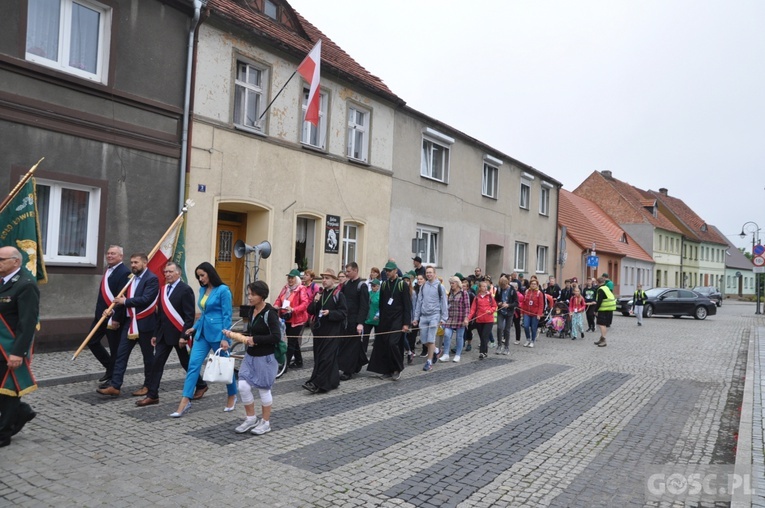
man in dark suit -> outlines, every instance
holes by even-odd
[[[125,312],[124,307],[119,307],[113,315],[102,323],[88,344],[89,349],[100,363],[105,367],[106,371],[104,375],[99,381],[103,383],[99,388],[105,388],[109,386],[116,361],[121,331],[125,323]],[[110,245],[105,254],[107,270],[102,278],[97,297],[95,314],[91,329],[93,329],[102,317],[104,312],[112,303],[114,298],[125,286],[129,281],[130,269],[123,264],[123,247],[116,245]],[[109,347],[108,353],[101,342],[105,334]]]
[[[19,432],[25,424],[33,419],[36,415],[29,405],[21,401],[21,397],[37,388],[36,382],[31,371],[29,354],[39,317],[39,290],[35,279],[22,265],[22,253],[13,246],[0,247],[0,374],[0,448],[9,445],[12,436]]]
[[[181,280],[180,270],[176,263],[170,261],[165,266],[163,271],[166,283],[160,292],[158,307],[157,325],[151,343],[155,350],[151,373],[147,387],[148,391],[146,398],[137,401],[136,406],[143,407],[159,403],[159,397],[158,392],[165,365],[174,348],[184,370],[188,370],[189,356],[186,346],[185,332],[193,326],[195,315],[195,296],[192,288]],[[207,390],[207,386],[200,376],[196,388],[195,399],[200,398]]]
[[[130,262],[131,270],[134,276],[128,289],[126,297],[115,297],[114,302],[125,307],[128,321],[122,332],[115,365],[110,386],[97,389],[98,394],[112,396],[119,396],[129,357],[137,341],[141,348],[144,366],[144,379],[143,386],[131,395],[136,396],[145,396],[149,392],[147,387],[154,356],[151,341],[156,325],[156,306],[159,290],[159,282],[157,277],[147,268],[148,258],[145,253],[136,253],[131,256]]]

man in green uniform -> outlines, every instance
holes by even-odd
[[[19,432],[27,422],[31,421],[36,415],[29,405],[21,401],[22,396],[38,388],[30,367],[30,351],[39,317],[39,291],[35,278],[22,266],[22,254],[16,247],[0,247],[0,448],[9,445],[12,436]]]

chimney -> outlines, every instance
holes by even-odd
[[[659,191],[659,193],[665,196],[668,196],[668,189],[666,188],[660,188]]]
[[[613,179],[612,174],[613,173],[609,170],[602,170],[601,173],[603,177],[609,180],[611,180]]]

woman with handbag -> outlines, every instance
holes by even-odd
[[[226,337],[246,344],[247,350],[239,371],[238,387],[240,396],[245,408],[246,417],[243,423],[234,429],[236,433],[250,432],[256,435],[261,435],[271,431],[270,420],[272,401],[271,389],[275,381],[278,367],[274,352],[281,339],[281,330],[277,311],[266,300],[269,294],[269,287],[264,281],[257,281],[247,285],[248,303],[251,307],[251,313],[248,319],[247,334],[242,334],[224,330]],[[262,418],[255,415],[255,402],[251,388],[258,388],[262,411]]]
[[[196,383],[202,365],[210,350],[216,350],[220,347],[225,353],[230,345],[230,340],[223,336],[223,330],[231,327],[232,311],[232,296],[230,290],[222,281],[214,267],[208,262],[203,262],[195,270],[196,277],[200,284],[201,288],[198,304],[203,312],[192,328],[186,331],[186,335],[194,335],[194,342],[191,350],[188,369],[183,389],[183,395],[177,411],[169,416],[179,418],[188,412],[192,406],[190,400],[194,394]],[[224,411],[228,412],[233,411],[236,403],[236,386],[235,379],[232,373],[231,382],[227,384],[228,401]]]
[[[310,302],[308,295],[308,288],[302,284],[299,270],[293,269],[286,275],[287,283],[281,291],[273,305],[285,321],[288,340],[287,362],[290,368],[303,368],[303,361],[301,350],[301,337],[304,326],[308,320],[307,308]]]

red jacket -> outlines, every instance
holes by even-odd
[[[531,315],[536,317],[540,317],[544,314],[545,302],[545,295],[539,290],[534,290],[528,289],[524,296],[524,300],[521,307],[522,311],[522,315]]]
[[[292,315],[290,319],[286,321],[287,325],[293,327],[305,324],[308,320],[307,308],[310,302],[308,295],[308,288],[300,284],[298,289],[292,292],[289,297]],[[280,316],[283,317],[284,313],[282,307],[288,287],[285,285],[273,305],[274,308],[278,309]]]
[[[569,301],[569,313],[582,312],[586,310],[585,301],[583,297],[580,295],[577,297],[573,295]]]
[[[477,323],[494,323],[494,313],[497,309],[497,305],[493,296],[487,292],[484,296],[478,295],[474,298],[471,307],[470,318],[471,322],[475,318]]]

